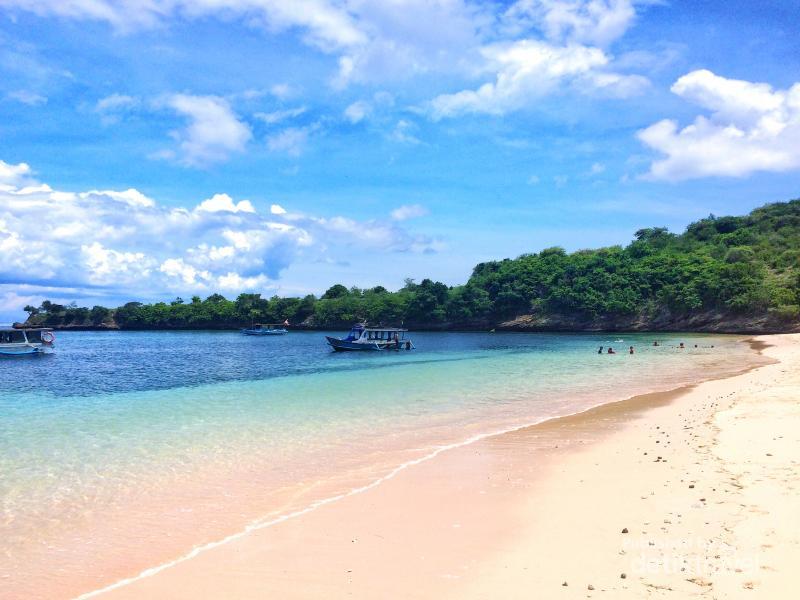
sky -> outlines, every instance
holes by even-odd
[[[451,285],[466,282],[474,265],[558,245],[570,250],[629,242],[637,228],[663,225],[676,232],[707,214],[743,214],[762,204],[800,197],[800,3],[780,0],[513,0],[490,2],[443,0],[0,0],[0,323],[24,318],[23,307],[47,299],[91,306],[246,292],[286,295],[320,294],[333,283],[398,289],[406,278],[433,278]]]

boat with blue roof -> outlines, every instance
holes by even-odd
[[[415,348],[413,342],[405,337],[408,330],[402,328],[382,327],[369,327],[364,324],[356,324],[351,329],[347,336],[343,338],[338,338],[326,336],[327,341],[334,351],[359,351],[410,350]]]

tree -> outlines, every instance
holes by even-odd
[[[347,288],[343,285],[339,284],[335,284],[326,291],[321,298],[324,299],[332,299],[341,298],[347,296],[349,292]]]

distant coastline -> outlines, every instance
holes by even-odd
[[[800,332],[800,323],[776,323],[763,316],[738,318],[723,320],[721,315],[696,315],[690,318],[672,321],[667,320],[656,322],[634,322],[630,321],[615,323],[606,321],[582,322],[576,319],[560,318],[547,320],[539,319],[532,315],[522,315],[511,321],[481,324],[418,324],[411,329],[418,331],[440,332],[461,332],[468,333],[489,331],[527,333],[545,332],[560,333],[672,333],[685,332],[731,334],[772,334]],[[55,324],[47,325],[31,320],[21,323],[14,323],[15,327],[49,327],[57,331],[81,331],[85,332],[120,331],[238,331],[251,323],[226,323],[197,326],[177,326],[165,325],[122,327],[112,320],[101,324]],[[350,328],[352,322],[335,325],[296,324],[286,328],[292,331],[341,331]]]
[[[132,301],[118,307],[64,305],[45,300],[39,307],[25,306],[29,316],[24,325],[69,330],[231,330],[257,323],[291,323],[291,329],[340,330],[362,321],[377,325],[402,325],[410,329],[434,331],[541,331],[564,332],[611,331],[687,331],[725,333],[777,333],[800,332],[800,200],[765,205],[744,216],[710,217],[690,224],[680,236],[660,227],[638,230],[631,244],[569,253],[557,247],[509,259],[478,264],[466,284],[451,286],[425,278],[418,283],[410,279],[394,293],[381,286],[365,289],[335,284],[320,296],[262,298],[259,293],[242,293],[233,301],[219,294],[147,304]]]

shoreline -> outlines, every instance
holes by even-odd
[[[533,433],[541,438],[547,429],[558,430],[568,428],[572,422],[580,424],[593,423],[593,435],[599,435],[604,429],[601,425],[607,418],[619,418],[619,413],[625,414],[625,422],[638,418],[640,414],[669,404],[679,397],[689,394],[699,386],[716,381],[726,381],[746,374],[766,365],[754,365],[720,379],[712,379],[667,391],[644,394],[601,404],[576,413],[551,418],[531,424],[520,425],[503,431],[478,434],[464,441],[437,448],[426,456],[403,463],[386,475],[373,482],[340,495],[317,502],[307,507],[265,522],[257,521],[250,526],[225,538],[193,549],[183,556],[107,586],[84,594],[81,598],[96,597],[121,592],[124,597],[126,589],[135,588],[146,579],[154,580],[169,575],[170,571],[188,567],[204,555],[223,551],[228,544],[235,545],[245,542],[245,538],[262,533],[264,529],[281,526],[294,518],[296,523],[303,520],[294,517],[309,517],[310,513],[326,510],[336,510],[334,506],[346,502],[355,496],[373,494],[379,486],[386,485],[396,479],[412,477],[412,465],[418,469],[442,461],[448,453],[462,453],[474,445],[490,443],[492,439]],[[744,340],[759,354],[770,345],[760,340]],[[536,449],[543,451],[543,447],[539,444]]]

